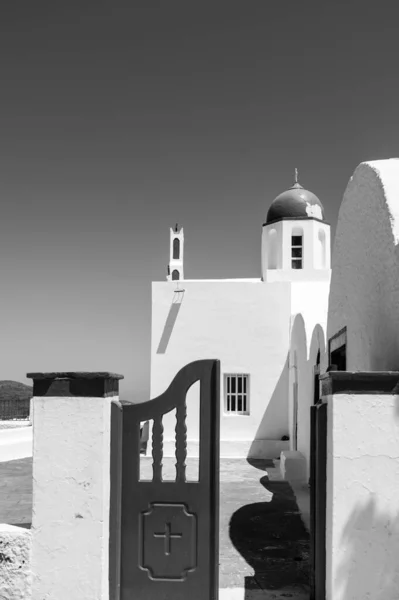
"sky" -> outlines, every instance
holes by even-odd
[[[24,376],[31,371],[103,370],[124,374],[120,397],[140,402],[149,398],[151,282],[165,280],[169,254],[169,228],[178,222],[185,232],[185,277],[192,278],[261,277],[261,227],[272,199],[293,184],[294,168],[298,167],[300,183],[319,197],[334,233],[340,203],[350,176],[361,161],[399,156],[398,75],[399,38],[397,34],[396,3],[240,0],[162,1],[72,0],[66,2],[21,0],[2,4],[0,15],[0,269],[2,286],[0,320],[0,378],[31,383]]]

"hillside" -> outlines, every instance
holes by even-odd
[[[28,400],[32,397],[33,389],[32,387],[22,383],[16,381],[8,380],[0,380],[0,400]]]

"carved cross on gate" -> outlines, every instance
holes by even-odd
[[[170,555],[171,553],[171,540],[173,539],[177,539],[182,538],[182,534],[172,533],[171,530],[171,524],[172,523],[169,522],[165,523],[165,532],[163,533],[155,533],[152,535],[156,538],[164,538],[164,549],[165,555]]]

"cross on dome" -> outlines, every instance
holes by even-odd
[[[324,210],[320,201],[317,196],[308,190],[304,189],[298,180],[299,178],[298,168],[294,168],[294,184],[287,190],[276,197],[269,208],[266,219],[266,224],[284,219],[302,218],[306,219],[315,218],[323,222],[324,218]]]

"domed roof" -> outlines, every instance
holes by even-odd
[[[289,189],[277,196],[272,203],[267,213],[266,224],[284,219],[313,218],[324,220],[324,210],[322,204],[316,195],[302,187],[298,182],[296,172],[296,180],[294,185]]]

